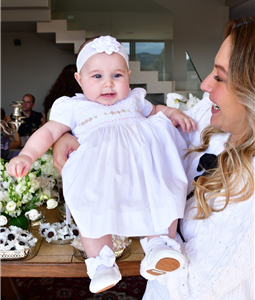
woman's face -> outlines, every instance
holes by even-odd
[[[230,56],[230,52],[231,40],[229,36],[223,43],[215,59],[215,63],[213,71],[209,75],[201,84],[201,89],[209,93],[210,95],[210,99],[214,104],[212,108],[212,115],[210,123],[213,127],[221,129],[223,131],[231,133],[231,140],[234,141],[238,140],[246,130],[248,123],[246,119],[246,113],[245,106],[237,101],[235,96],[227,87],[228,73]]]

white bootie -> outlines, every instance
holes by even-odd
[[[159,236],[161,237],[154,238],[147,243],[147,238],[141,240],[142,246],[145,252],[145,256],[141,263],[140,270],[141,275],[145,278],[149,280],[154,280],[158,276],[166,274],[165,273],[174,271],[183,266],[185,260],[184,256],[180,252],[180,247],[178,243],[172,239],[166,236]]]
[[[122,278],[118,267],[115,262],[115,255],[113,251],[106,245],[100,250],[99,256],[86,259],[85,261],[87,268],[87,273],[91,280],[90,284],[89,289],[92,293],[99,293],[108,289],[116,285]]]
[[[89,287],[90,292],[93,293],[99,293],[109,289],[114,286],[120,281],[122,277],[119,270],[118,266],[115,263],[113,267],[102,268],[100,266],[92,278]]]

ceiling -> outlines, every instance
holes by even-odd
[[[81,0],[51,0],[52,13],[59,12],[71,12],[69,11],[78,12],[113,12],[111,11],[120,12],[165,12],[165,8],[158,4],[152,0],[127,0],[129,1],[121,0],[85,0],[87,1]]]
[[[96,0],[98,1],[90,0],[83,1],[81,0],[68,1],[70,0],[51,0],[51,7],[52,19],[68,19],[68,30],[86,30],[86,37],[89,38],[96,36],[109,34],[121,40],[130,40],[134,39],[145,40],[170,40],[173,38],[172,13],[168,10],[154,1],[152,0],[131,0],[127,1],[121,0]]]
[[[140,39],[141,40],[167,40],[172,39],[173,32],[172,31],[172,13],[159,4],[152,0],[71,0],[51,0],[51,5],[52,19],[68,19],[68,30],[86,30],[86,36],[89,37],[105,34],[111,34],[122,40]],[[230,19],[242,16],[255,15],[255,0],[225,0],[230,9]],[[1,32],[36,32],[36,22],[1,22]],[[153,22],[150,20],[157,20],[157,22]]]

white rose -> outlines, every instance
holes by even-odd
[[[11,201],[7,203],[6,207],[7,211],[12,212],[10,211],[14,211],[16,207],[16,203],[13,201]]]
[[[0,212],[2,210],[3,206],[1,200],[0,203]]]
[[[0,216],[0,226],[3,226],[7,224],[7,218],[5,216],[1,215]]]
[[[34,220],[38,219],[39,213],[36,209],[32,209],[24,214],[27,216],[28,216],[29,219],[33,221],[36,221]]]
[[[47,202],[47,209],[53,209],[57,207],[58,206],[58,202],[56,200],[52,199],[48,199]]]

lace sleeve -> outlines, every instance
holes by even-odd
[[[216,212],[212,214],[210,218],[203,220],[184,219],[182,226],[182,232],[187,242],[182,244],[182,252],[186,257],[186,263],[183,268],[171,273],[166,277],[160,279],[161,284],[166,284],[171,299],[187,299],[192,300],[205,299],[253,299],[253,295],[241,298],[237,297],[236,289],[239,289],[245,281],[253,276],[254,246],[254,195],[251,199],[235,204],[231,204],[221,212]],[[253,281],[251,278],[250,287],[250,292]]]

